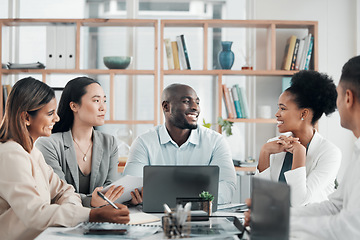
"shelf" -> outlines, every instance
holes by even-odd
[[[241,27],[248,28],[269,28],[274,25],[277,28],[311,28],[318,23],[315,21],[295,21],[273,20],[227,20],[213,19],[211,20],[162,20],[162,24],[166,27],[204,27],[205,24],[210,28],[219,28],[228,27],[237,28]]]
[[[267,123],[276,124],[277,122],[277,120],[275,119],[259,119],[261,118],[255,119],[242,119],[239,118],[235,119],[224,119],[231,122],[236,122],[253,123]]]
[[[105,69],[1,69],[0,72],[3,74],[13,74],[28,73],[49,74],[75,74],[79,73],[84,74],[114,74],[133,75],[155,75],[157,71],[153,70],[143,70],[121,69],[109,69],[111,70]]]
[[[107,124],[126,124],[130,125],[137,124],[145,124],[158,125],[158,74],[159,70],[158,59],[158,36],[159,20],[155,19],[115,19],[93,18],[91,19],[0,19],[0,35],[3,39],[0,43],[0,57],[4,55],[5,50],[14,39],[10,37],[8,32],[3,29],[15,29],[23,27],[31,27],[66,26],[71,26],[75,28],[76,32],[74,37],[75,47],[75,63],[71,69],[51,69],[54,67],[47,69],[0,69],[0,85],[3,85],[3,77],[8,75],[27,74],[39,74],[44,82],[53,75],[65,75],[69,74],[90,75],[104,75],[109,78],[109,82],[110,86],[109,95],[110,100],[108,105],[110,118],[104,122]],[[86,46],[87,35],[83,33],[91,32],[90,27],[99,28],[113,27],[109,31],[119,31],[119,28],[136,28],[140,27],[150,28],[150,37],[153,37],[154,43],[144,47],[153,49],[153,60],[154,66],[151,70],[139,69],[87,69],[81,66],[82,61],[81,57],[84,57],[83,51],[87,51]],[[153,80],[154,92],[152,99],[154,107],[154,111],[153,120],[115,120],[116,103],[114,99],[117,93],[115,85],[117,75],[125,75],[132,80],[133,76],[142,75],[152,76]],[[128,116],[132,116],[132,112],[135,107],[130,101],[134,100],[133,81],[129,81],[128,92],[126,98],[130,106],[127,110]],[[0,116],[3,116],[3,104],[0,104]],[[125,36],[132,42],[132,35],[130,34]],[[5,37],[9,37],[9,41],[4,41]],[[0,95],[0,99],[3,99],[2,92],[1,90]],[[5,62],[10,60],[6,58]],[[30,29],[34,34],[34,30]],[[42,48],[46,48],[45,44]]]
[[[273,70],[165,70],[163,71],[164,75],[235,75],[254,76],[290,76],[299,71]]]
[[[116,26],[129,27],[153,27],[157,25],[158,20],[146,19],[110,19],[97,18],[93,19],[0,19],[4,26],[43,26],[58,25],[56,24],[63,25],[74,25],[79,23],[81,26],[96,27]]]

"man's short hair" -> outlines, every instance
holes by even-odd
[[[360,102],[360,56],[356,56],[347,61],[342,69],[342,73],[340,78],[340,82],[343,86],[344,90],[349,89],[354,93],[359,102]]]

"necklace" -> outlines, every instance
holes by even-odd
[[[76,144],[83,155],[83,161],[87,161],[87,157],[86,156],[89,150],[91,145],[92,145],[92,143],[91,141],[85,153],[82,151],[79,145],[75,140],[73,137],[73,140]]]

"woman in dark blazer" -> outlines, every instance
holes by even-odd
[[[80,193],[84,207],[98,207],[107,203],[97,195],[97,191],[101,190],[103,186],[109,185],[117,179],[118,153],[117,143],[115,137],[93,129],[94,127],[103,125],[106,112],[106,97],[102,88],[98,82],[88,77],[78,77],[68,82],[63,91],[59,104],[58,113],[60,121],[54,125],[53,134],[47,138],[42,138],[37,141],[36,145],[43,154],[46,161],[62,179],[73,185],[76,192]],[[116,187],[112,186],[104,195],[114,202],[123,192],[123,186]]]

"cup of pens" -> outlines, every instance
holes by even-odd
[[[191,214],[191,204],[189,201],[184,207],[181,205],[177,205],[176,209],[175,210],[171,210],[166,203],[165,205],[164,203],[164,215],[162,218],[162,225],[164,234],[168,239],[183,238],[189,238],[190,236],[191,230],[191,226],[190,221],[191,217],[190,212]]]

